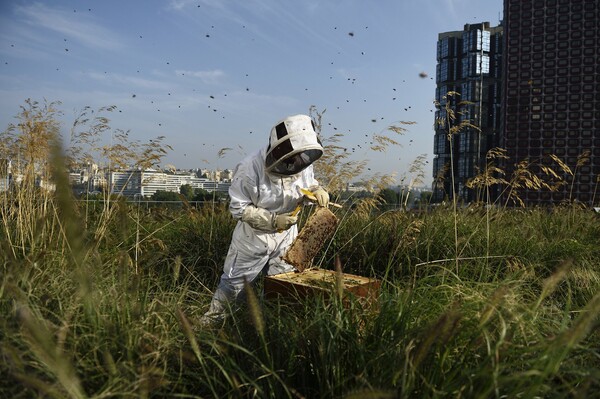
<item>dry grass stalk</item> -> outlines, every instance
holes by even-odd
[[[574,173],[573,174],[572,178],[570,191],[569,196],[569,200],[572,201],[573,197],[573,191],[575,184],[575,176],[577,175],[577,171],[588,163],[590,162],[590,158],[591,152],[590,150],[585,150],[584,152],[579,155],[578,155]]]
[[[25,256],[29,253],[34,253],[38,248],[43,249],[47,242],[41,242],[35,237],[56,236],[55,224],[48,222],[54,208],[51,203],[52,197],[50,150],[53,142],[59,138],[59,124],[56,119],[62,114],[55,108],[61,103],[55,102],[41,104],[28,98],[17,117],[18,123],[9,125],[7,129],[0,134],[0,159],[4,160],[6,170],[3,172],[8,178],[8,162],[11,162],[12,183],[10,190],[4,191],[0,197],[0,217],[4,231],[14,256],[19,252]]]
[[[471,104],[469,101],[457,101],[458,97],[460,97],[460,93],[453,91],[449,91],[442,99],[442,103],[435,102],[435,106],[439,108],[443,106],[444,111],[441,117],[436,120],[437,127],[446,130],[447,138],[450,150],[450,165],[454,165],[454,137],[458,134],[464,131],[473,130],[480,131],[479,127],[472,124],[465,116],[465,112],[462,108]],[[449,169],[451,181],[451,190],[454,219],[454,231],[455,259],[459,258],[458,239],[458,215],[457,208],[458,202],[457,191],[457,187],[454,167],[450,166]],[[457,274],[459,266],[458,260],[455,265]]]
[[[344,137],[343,133],[335,133],[328,137],[324,137],[322,132],[323,116],[326,110],[318,111],[315,106],[310,106],[309,112],[314,122],[316,131],[324,145],[324,154],[315,165],[315,175],[321,184],[333,193],[345,191],[349,183],[357,181],[365,172],[368,164],[368,160],[350,160],[351,153],[344,146],[340,144]],[[395,176],[391,174],[375,174],[360,181],[368,192],[376,193],[390,186],[395,180]],[[386,152],[390,146],[401,146],[400,142],[382,131],[372,135],[370,151],[379,152]],[[378,199],[372,197],[359,200],[358,212],[369,212],[381,203]],[[407,130],[404,126],[416,124],[411,121],[398,121],[384,129],[397,136],[404,134]],[[424,163],[424,158],[419,160]]]
[[[454,336],[458,329],[462,315],[455,309],[451,309],[440,315],[436,322],[432,323],[426,331],[422,334],[421,339],[415,350],[411,360],[413,368],[417,369],[425,359],[429,353],[432,346],[437,343],[441,346],[443,346]]]
[[[509,290],[507,286],[501,286],[496,289],[492,295],[491,300],[487,301],[484,310],[483,310],[479,320],[479,326],[480,328],[487,324],[490,320],[493,314],[498,311],[498,308],[502,305],[505,298]]]
[[[86,398],[87,396],[77,375],[71,359],[63,352],[61,347],[53,339],[54,334],[49,330],[45,321],[40,315],[34,314],[30,308],[24,304],[19,304],[18,310],[20,321],[22,324],[24,336],[32,352],[45,367],[46,371],[55,377],[57,381],[70,397],[75,398]]]
[[[251,284],[244,280],[244,290],[247,300],[248,307],[252,322],[258,335],[264,340],[265,334],[265,324],[264,319],[257,296]]]
[[[344,293],[344,280],[341,259],[337,254],[334,261],[335,267],[335,285],[337,297],[340,302],[343,299]]]
[[[445,185],[446,177],[449,173],[450,165],[449,163],[445,163],[438,171],[438,172],[435,177],[433,183],[433,189],[435,190],[439,190],[441,189],[445,191]],[[448,192],[444,192],[445,196],[448,196]]]
[[[583,340],[598,323],[598,317],[600,314],[600,293],[597,293],[586,305],[575,321],[572,327],[559,336],[559,342],[569,349],[572,348]]]
[[[469,188],[477,190],[477,194],[476,198],[480,201],[483,199],[485,193],[488,200],[490,199],[490,188],[494,186],[504,186],[508,184],[508,180],[504,179],[505,171],[496,165],[497,160],[504,160],[508,159],[505,149],[497,148],[491,148],[486,154],[486,164],[484,170],[474,177],[468,180],[465,185]]]
[[[190,342],[191,348],[196,358],[200,365],[204,363],[199,344],[197,340],[191,324],[188,319],[180,308],[176,308],[176,315],[179,322],[181,328],[185,336],[188,340]]]
[[[399,245],[406,249],[410,248],[416,244],[420,233],[421,233],[422,228],[425,224],[425,221],[421,219],[416,219],[411,221],[404,231],[401,239]]]
[[[423,184],[426,176],[425,173],[425,168],[427,161],[427,154],[422,154],[416,157],[409,166],[409,173],[414,176],[412,180],[412,184],[418,186]]]
[[[506,204],[511,202],[522,207],[526,206],[521,196],[522,189],[531,190],[547,190],[551,192],[557,191],[566,184],[563,178],[551,167],[543,164],[543,158],[534,161],[522,160],[516,164],[514,170],[505,190],[507,200]],[[570,168],[556,156],[550,155],[549,159],[555,162],[563,173],[572,174]]]
[[[108,226],[118,213],[118,205],[112,199],[111,194],[121,195],[131,180],[139,170],[143,171],[156,166],[172,147],[163,143],[165,136],[159,136],[146,142],[131,139],[130,132],[120,129],[111,129],[110,120],[106,115],[117,110],[116,106],[108,106],[94,110],[89,107],[84,108],[74,123],[71,130],[70,145],[68,152],[71,165],[85,165],[96,164],[107,167],[109,172],[120,171],[131,171],[121,189],[115,192],[115,187],[104,187],[104,195],[103,210],[99,222],[95,227],[94,238],[98,245],[107,232]],[[144,181],[148,182],[151,178]]]
[[[485,169],[466,183],[466,187],[478,190],[477,198],[481,200],[483,192],[488,192],[489,199],[489,189],[494,186],[502,187],[501,192],[507,199],[505,205],[512,204],[525,207],[525,202],[521,196],[523,190],[546,190],[552,192],[558,191],[562,187],[567,184],[567,177],[570,176],[572,181],[570,199],[571,199],[577,170],[589,162],[590,152],[586,151],[579,155],[574,170],[561,159],[553,154],[534,160],[525,159],[516,163],[509,179],[505,178],[506,172],[496,164],[496,160],[508,160],[505,149],[495,148],[487,152],[486,158],[487,160]]]

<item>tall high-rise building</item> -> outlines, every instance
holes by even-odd
[[[526,161],[535,175],[542,179],[552,178],[543,171],[550,167],[567,183],[557,190],[525,188],[519,190],[519,197],[527,204],[555,204],[564,201],[578,201],[596,207],[600,200],[600,189],[596,195],[600,167],[600,0],[504,0],[505,70],[502,103],[504,107],[503,118],[503,131],[500,146],[506,149],[509,159],[505,165],[507,176],[511,175],[517,162]],[[556,158],[560,159],[564,165],[557,165]]]
[[[434,143],[434,156],[433,175],[434,179],[433,200],[438,201],[456,196],[466,201],[474,201],[477,194],[465,186],[466,182],[480,172],[485,163],[485,156],[488,150],[497,145],[500,122],[500,100],[502,56],[502,27],[490,27],[488,22],[477,24],[466,24],[464,30],[440,33],[437,42],[436,100],[437,104]],[[454,112],[454,118],[447,111],[447,107]],[[465,126],[458,130],[453,128],[460,125]]]

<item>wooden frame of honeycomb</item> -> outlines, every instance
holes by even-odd
[[[338,220],[334,213],[324,207],[318,207],[310,216],[287,252],[282,259],[286,262],[292,265],[300,272],[312,266],[313,259],[317,254],[325,243],[333,236],[338,224]]]

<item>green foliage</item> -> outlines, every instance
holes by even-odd
[[[188,201],[193,199],[194,197],[195,192],[194,188],[190,185],[189,184],[185,184],[180,187],[180,194],[184,196]]]
[[[398,205],[400,200],[399,198],[399,194],[393,190],[389,188],[384,188],[386,189],[381,190],[378,195],[385,204],[392,205]]]
[[[216,193],[212,193],[206,190],[202,189],[196,189],[193,197],[193,201],[209,201],[214,200],[212,199],[216,197]]]
[[[180,201],[181,199],[180,194],[172,191],[157,190],[151,197],[152,200],[157,201]]]
[[[73,232],[65,235],[72,252],[52,250],[45,244],[27,257],[9,255],[15,251],[2,251],[3,276],[0,300],[3,362],[1,392],[7,396],[104,396],[182,396],[339,397],[350,395],[372,397],[495,396],[553,396],[586,395],[599,388],[598,369],[592,366],[599,337],[591,328],[597,323],[600,276],[598,271],[597,221],[586,212],[506,211],[494,215],[492,257],[483,258],[484,239],[477,233],[482,214],[473,209],[459,213],[459,235],[465,237],[458,275],[452,271],[455,261],[444,257],[453,253],[454,216],[445,208],[421,216],[395,212],[360,217],[355,214],[344,216],[334,244],[346,270],[383,277],[384,289],[375,307],[366,307],[356,300],[343,304],[316,297],[298,303],[283,301],[260,302],[259,313],[237,310],[222,330],[197,330],[194,320],[203,313],[219,275],[235,223],[224,206],[172,210],[166,209],[138,210],[137,205],[123,202],[118,229],[109,229],[97,251],[90,254],[93,242],[80,241],[76,226],[78,212],[71,203],[60,218]],[[136,268],[135,223],[143,223]],[[331,264],[324,252],[322,267]],[[560,258],[569,258],[569,264],[561,267]],[[552,239],[561,225],[560,236]]]
[[[421,192],[417,201],[421,204],[426,205],[430,204],[433,194],[431,191],[425,191]]]

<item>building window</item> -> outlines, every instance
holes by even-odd
[[[531,76],[534,78],[541,78],[543,75],[543,70],[539,69],[534,69],[532,72]]]
[[[593,109],[593,103],[589,103],[585,102],[582,105],[582,109],[586,111],[592,111]],[[590,120],[591,118],[591,112],[590,114]]]
[[[593,57],[595,50],[592,48],[586,48],[584,49],[584,53],[585,57],[583,59],[583,64],[586,65],[595,65],[595,58]]]
[[[447,137],[445,133],[441,133],[436,135],[435,149],[437,154],[444,154],[449,152],[449,148],[448,141]]]
[[[439,80],[442,82],[450,80],[454,80],[454,62],[451,60],[445,59],[440,62],[439,67]]]

